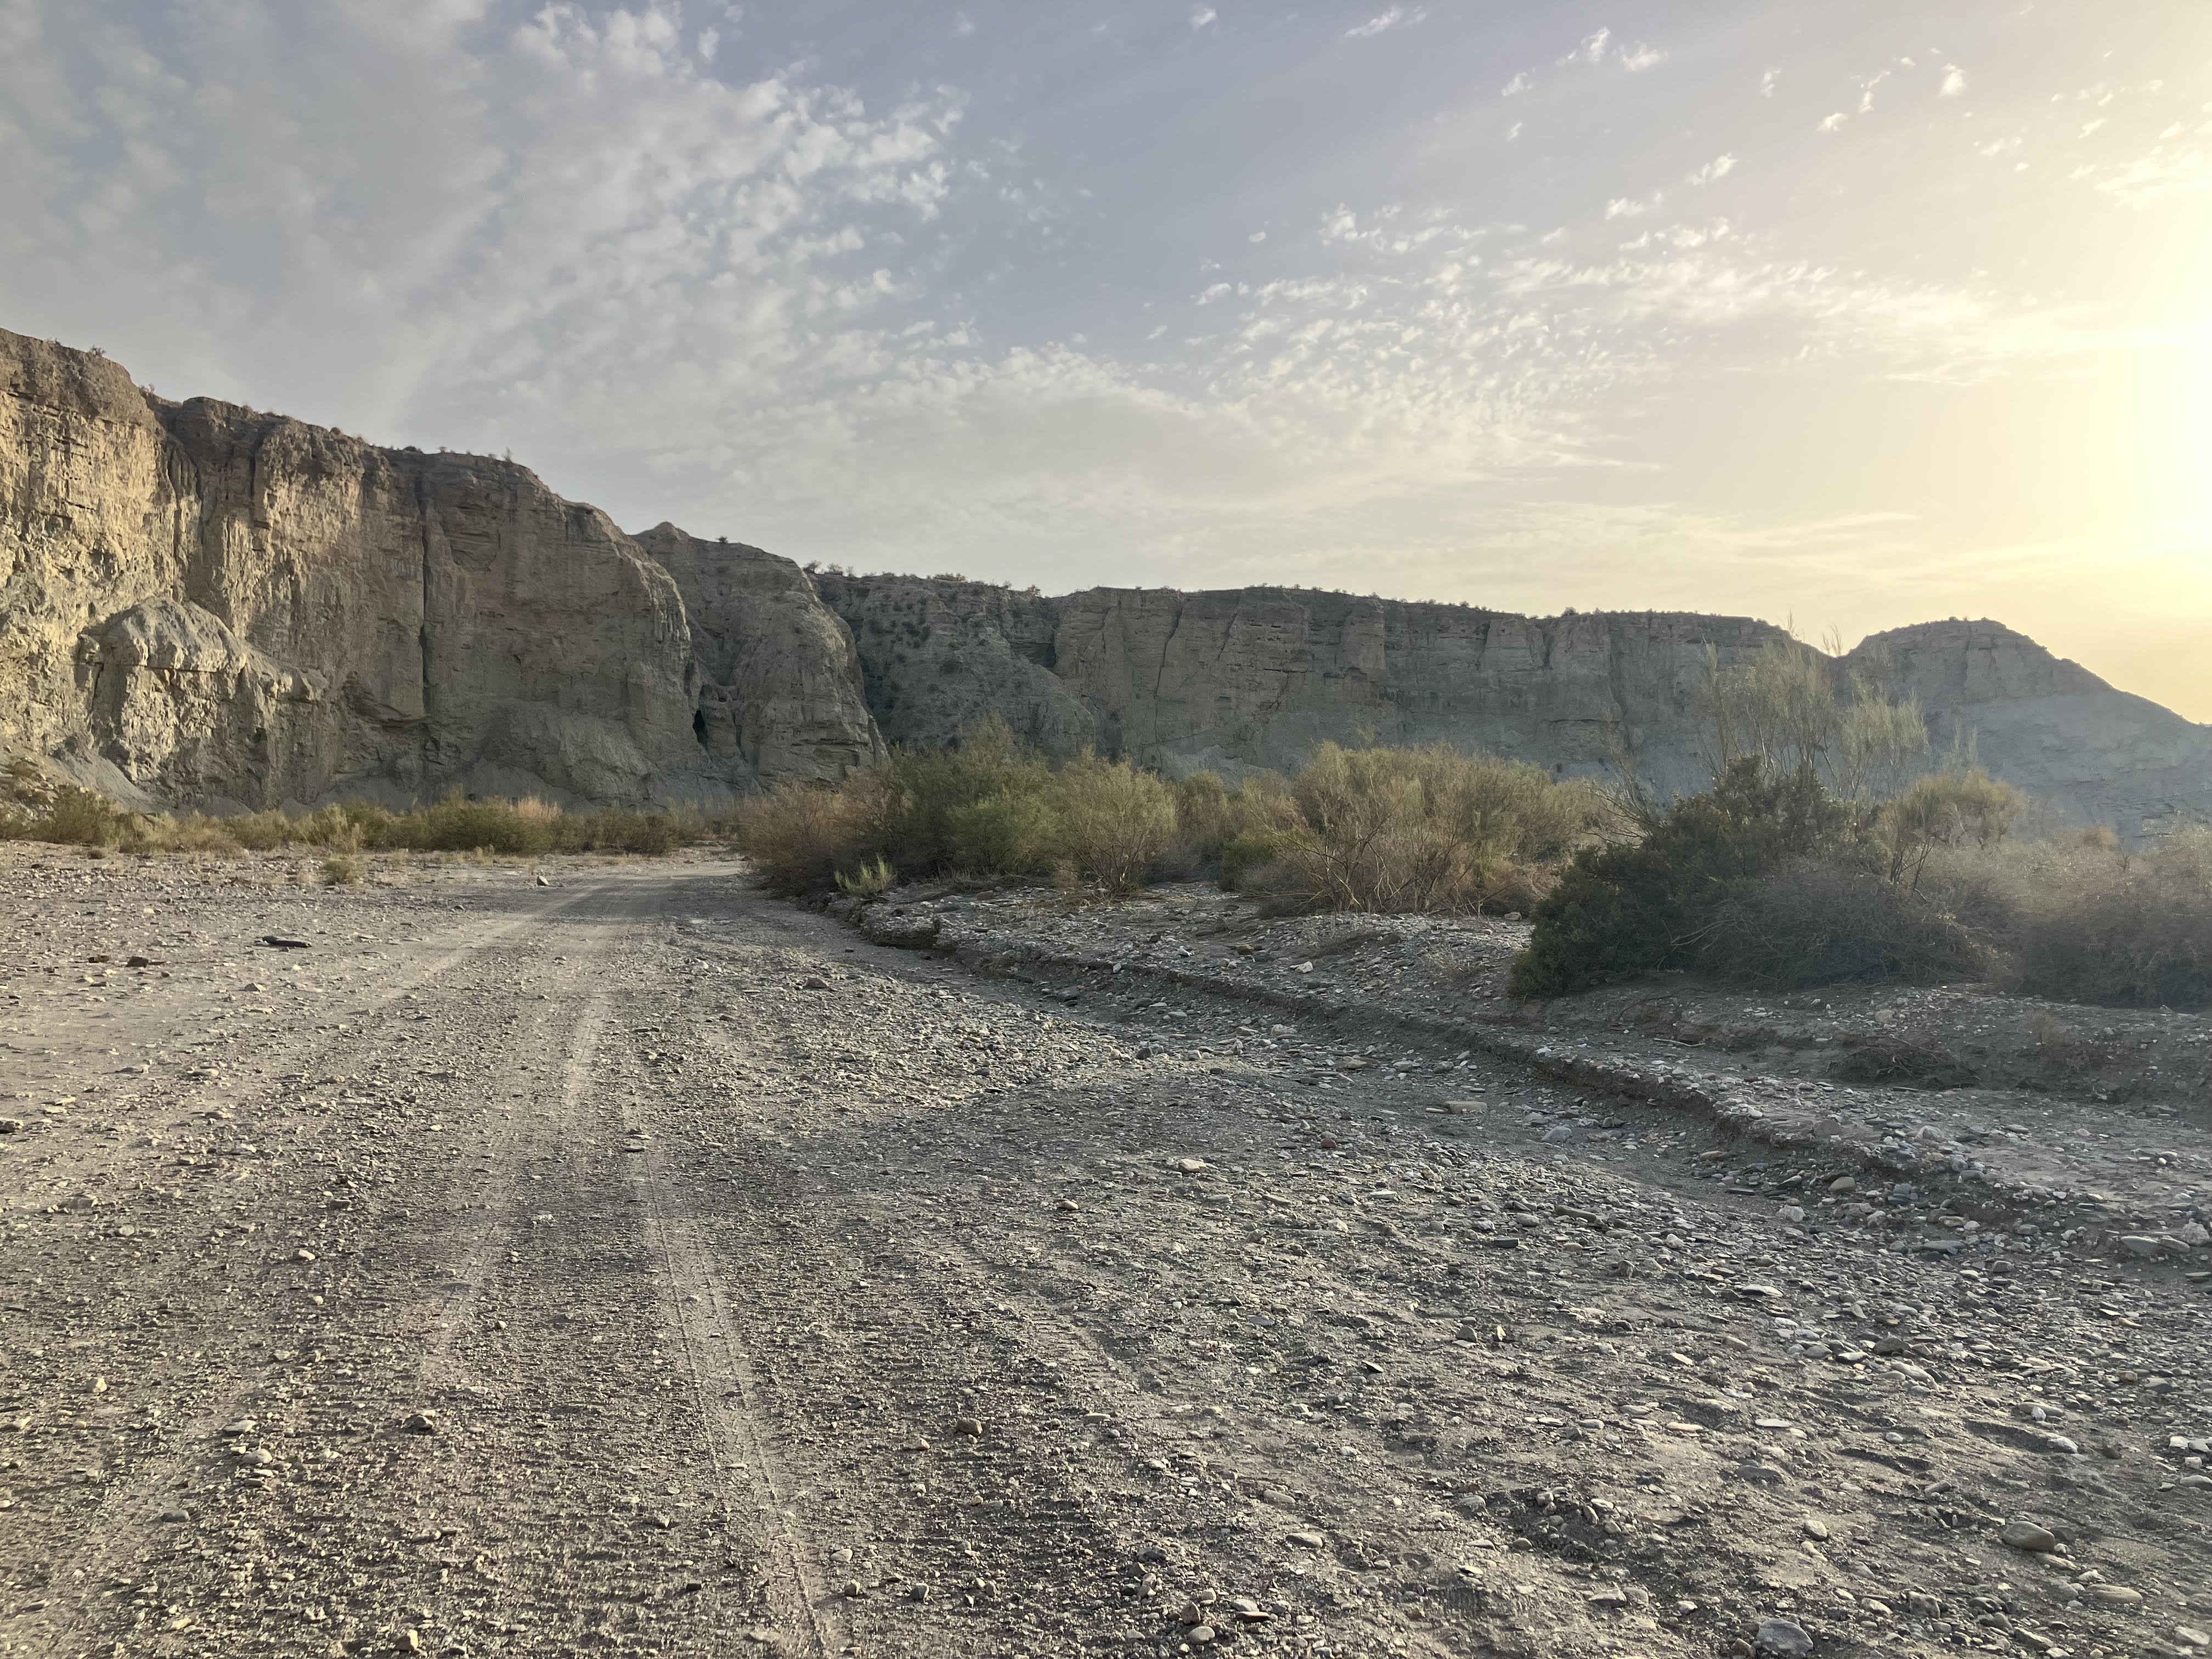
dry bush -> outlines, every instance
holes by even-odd
[[[325,860],[320,867],[321,878],[325,884],[333,886],[356,884],[362,881],[365,872],[362,860],[350,855],[337,854]]]
[[[2012,872],[2015,916],[2008,941],[2008,981],[2021,990],[2057,1000],[2118,1006],[2200,1008],[2212,1002],[2212,828],[2198,827],[2178,832],[2142,855],[2129,856],[2111,847],[2078,842],[2015,863]]]
[[[1087,754],[1062,768],[1058,776],[1057,849],[1091,884],[1109,894],[1120,895],[1139,889],[1175,843],[1178,825],[1178,793],[1156,775],[1139,769],[1126,759],[1109,763]]]
[[[1960,773],[1943,773],[1924,776],[1881,807],[1877,832],[1889,845],[1889,878],[1917,884],[1930,858],[1938,853],[1967,848],[1986,851],[2005,840],[2029,806],[2025,794],[1977,769]]]
[[[1560,784],[1534,766],[1445,748],[1348,750],[1326,743],[1289,787],[1291,808],[1266,829],[1247,832],[1267,841],[1272,858],[1251,880],[1274,888],[1284,900],[1303,892],[1308,908],[1385,912],[1522,908],[1576,848],[1589,841],[1605,811],[1596,791],[1582,783]],[[1257,860],[1261,848],[1253,843],[1244,854]]]
[[[1820,859],[1798,858],[1743,884],[1720,904],[1698,945],[1698,965],[1723,978],[1771,988],[1794,988],[1849,981],[1931,984],[1982,976],[1990,963],[1989,948],[1931,899],[1893,883],[1873,869]]]
[[[94,791],[65,783],[54,787],[33,823],[28,838],[58,843],[106,848],[122,845],[131,837],[132,816]]]
[[[866,773],[849,777],[840,788],[790,782],[765,796],[741,803],[734,817],[733,836],[771,890],[788,895],[819,892],[833,888],[839,874],[855,874],[875,855],[871,849],[880,836],[885,795],[878,774]]]

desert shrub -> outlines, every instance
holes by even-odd
[[[1141,887],[1175,843],[1178,825],[1178,802],[1185,793],[1125,760],[1108,763],[1087,754],[1062,768],[1058,777],[1057,850],[1093,885],[1109,894],[1123,894]],[[1217,806],[1225,820],[1228,798],[1216,779],[1218,803],[1203,786],[1192,793],[1203,812]]]
[[[934,750],[896,750],[877,771],[882,802],[875,844],[868,849],[913,877],[958,870],[975,873],[1010,873],[1051,868],[1054,858],[1053,774],[1048,763],[1025,750],[1003,721],[994,717],[965,732],[957,745]]]
[[[849,896],[864,899],[878,897],[889,891],[896,883],[896,874],[887,860],[879,858],[864,863],[854,872],[836,872],[835,878],[836,887]]]
[[[1917,768],[1929,744],[1924,719],[1911,698],[1893,702],[1881,693],[1875,673],[1864,672],[1846,683],[1837,663],[1799,640],[1770,641],[1746,663],[1723,668],[1717,651],[1710,647],[1698,702],[1700,751],[1717,784],[1738,761],[1752,761],[1762,773],[1779,778],[1808,768],[1841,800],[1865,805],[1895,793]]]
[[[1557,864],[1594,833],[1603,811],[1596,793],[1581,783],[1561,784],[1532,765],[1444,748],[1348,750],[1326,743],[1289,787],[1290,806],[1262,835],[1271,843],[1268,881],[1291,895],[1303,892],[1308,908],[1387,912],[1495,908],[1500,893],[1521,895],[1542,883],[1541,867]]]
[[[244,849],[231,829],[232,821],[194,812],[145,816],[137,820],[128,844],[130,850],[141,853],[197,853],[234,855]]]
[[[1054,800],[1045,793],[1024,788],[1006,788],[950,808],[927,829],[928,836],[941,847],[940,866],[973,874],[988,876],[1041,872],[1050,869],[1056,860],[1060,827]]]
[[[1510,983],[1516,996],[1553,997],[1663,969],[1696,967],[1723,906],[1789,860],[1836,854],[1847,844],[1849,813],[1828,793],[1809,763],[1777,777],[1754,757],[1738,757],[1711,792],[1679,801],[1640,842],[1583,849],[1534,909],[1532,940],[1514,963]]]
[[[271,851],[294,839],[292,821],[279,811],[266,811],[257,813],[236,816],[222,821],[231,839],[240,848],[248,851]]]
[[[132,817],[95,792],[67,783],[54,787],[32,827],[29,837],[57,843],[104,847],[118,845],[131,837]]]
[[[2130,858],[2107,846],[2076,844],[2024,862],[2015,873],[2016,914],[2008,948],[2007,980],[2021,990],[2057,1000],[2120,1006],[2201,1007],[2212,1001],[2212,827],[2180,830],[2142,855]]]
[[[1696,949],[1697,964],[1723,978],[1766,988],[1792,988],[1850,981],[1929,984],[1981,976],[1989,965],[1990,951],[1966,927],[1929,896],[1887,879],[1879,870],[1863,863],[1801,857],[1786,860],[1766,874],[1740,883],[1718,905]]]
[[[456,793],[428,806],[394,817],[393,835],[398,843],[416,851],[486,852],[513,856],[531,856],[553,850],[556,839],[556,819],[545,811],[526,813],[514,802],[497,799],[469,799]]]
[[[604,807],[584,814],[559,814],[540,817],[550,831],[555,849],[565,852],[616,852],[659,857],[706,836],[707,827],[697,813],[679,809],[653,811]]]
[[[336,854],[325,860],[320,867],[320,874],[325,884],[335,886],[358,884],[363,879],[364,867],[361,859],[347,854]]]
[[[872,850],[880,836],[884,792],[879,773],[858,774],[836,789],[809,784],[787,783],[767,795],[741,803],[734,817],[733,837],[770,890],[787,896],[823,891],[834,886],[838,874],[854,874],[881,854]]]
[[[1219,854],[1221,887],[1230,891],[1242,890],[1257,872],[1279,863],[1277,836],[1269,831],[1248,830],[1239,833],[1224,845]]]
[[[2018,790],[1977,769],[1925,775],[1881,807],[1878,831],[1889,846],[1889,878],[1917,884],[1930,857],[1938,852],[1969,847],[1987,850],[2005,839],[2027,808],[2027,798]]]

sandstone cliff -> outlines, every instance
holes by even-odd
[[[595,509],[561,500],[523,467],[478,457],[382,449],[337,433],[204,399],[173,405],[141,392],[118,364],[0,331],[0,748],[44,755],[127,799],[224,806],[309,802],[356,793],[423,799],[453,788],[601,802],[714,801],[787,777],[831,779],[879,750],[842,624],[819,605],[796,566],[751,548],[714,548],[716,575],[702,578],[689,538],[662,537],[663,563]]]
[[[1213,592],[1097,588],[1055,599],[953,580],[810,574],[757,548],[697,539],[666,523],[633,538],[509,462],[377,447],[343,434],[211,401],[163,402],[104,358],[0,331],[0,752],[43,756],[120,798],[145,804],[256,806],[369,795],[417,800],[461,789],[593,802],[718,801],[783,781],[833,780],[896,743],[940,744],[991,713],[1048,753],[1123,752],[1171,772],[1295,767],[1322,739],[1480,745],[1571,775],[1601,772],[1626,753],[1662,792],[1697,787],[1694,702],[1709,650],[1740,660],[1779,634],[1754,620],[1664,613],[1541,617],[1277,587]],[[2212,731],[2121,692],[1996,623],[1946,622],[1869,639],[1850,660],[1919,697],[1939,749],[1971,736],[1984,763],[2073,818],[2112,823],[2130,836],[2212,815]]]
[[[1054,599],[939,579],[829,574],[815,580],[858,642],[869,703],[888,738],[909,744],[941,744],[987,711],[1054,755],[1089,745],[1176,771],[1293,766],[1320,741],[1443,742],[1492,749],[1571,775],[1604,772],[1625,752],[1662,793],[1703,787],[1695,741],[1695,701],[1710,647],[1726,662],[1745,658],[1782,632],[1751,619],[1660,613],[1608,613],[1534,618],[1466,607],[1269,587],[1215,592],[1098,589]],[[1869,638],[1842,664],[1919,699],[1938,752],[1970,739],[1982,763],[2074,820],[2113,823],[2131,838],[2179,821],[2212,819],[2212,731],[2123,692],[1996,623],[1948,622]]]

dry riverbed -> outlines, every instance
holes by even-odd
[[[1036,894],[921,896],[864,931],[766,899],[716,860],[378,868],[365,887],[319,889],[296,861],[101,860],[9,846],[0,878],[0,1655],[437,1654],[1289,1655],[2147,1654],[2197,1650],[2212,1620],[2212,1509],[2199,1203],[2205,1133],[2185,1090],[2095,1101],[2096,1084],[2033,1100],[2169,1159],[2076,1167],[2060,1133],[1977,1141],[1990,1081],[1942,1096],[1711,1039],[1692,994],[1656,1033],[1595,1007],[1529,1026],[1481,994],[1512,938],[1492,927],[1323,951],[1341,924],[1270,924],[1194,894],[1069,916]]]

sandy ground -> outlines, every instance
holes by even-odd
[[[102,862],[17,846],[0,862],[0,1655],[328,1654],[1289,1655],[2147,1654],[2198,1650],[2212,1616],[2205,1289],[2185,1259],[2114,1260],[2043,1231],[1999,1252],[1911,1250],[1820,1206],[1838,1176],[1814,1152],[1751,1152],[1709,1122],[1439,1043],[1425,1048],[1195,988],[1024,985],[767,900],[711,859],[513,870],[453,865],[328,890],[287,860]],[[2204,1134],[2179,1117],[2158,1132],[2194,1156]]]

